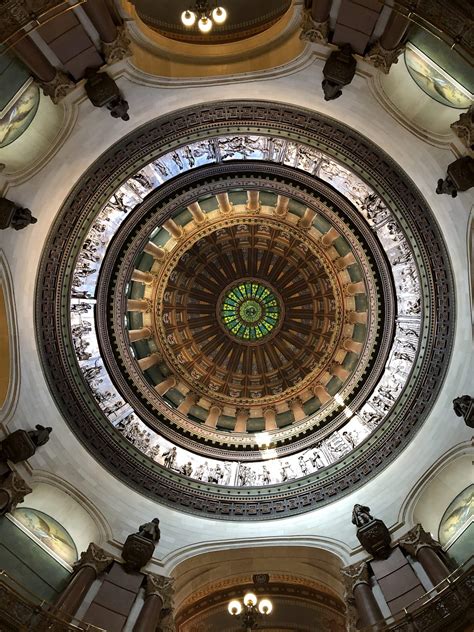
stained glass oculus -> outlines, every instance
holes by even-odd
[[[281,306],[274,292],[262,283],[254,281],[245,281],[237,284],[226,291],[221,303],[220,314],[223,325],[230,334],[243,341],[250,342],[258,341],[274,331],[278,325],[281,317]]]

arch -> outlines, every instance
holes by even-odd
[[[9,266],[4,252],[0,248],[0,369],[0,423],[6,425],[12,417],[18,401],[20,382],[20,356],[13,282]]]
[[[474,530],[474,484],[471,484],[454,498],[444,513],[439,526],[438,538],[441,544],[451,557],[461,564],[465,562],[470,556],[472,552],[472,537]]]
[[[339,571],[342,565],[341,559],[333,553],[321,548],[301,545],[294,546],[289,542],[285,544],[278,544],[244,546],[228,543],[226,549],[204,552],[180,562],[174,569],[172,574],[175,578],[175,601],[177,628],[183,632],[191,628],[198,612],[200,624],[206,622],[210,629],[218,629],[219,624],[230,630],[231,623],[226,611],[229,599],[243,596],[254,585],[254,575],[268,574],[269,583],[266,587],[256,586],[252,592],[270,598],[279,606],[279,618],[292,601],[295,607],[305,608],[304,600],[310,593],[313,606],[317,604],[318,614],[312,615],[323,621],[333,617],[341,627],[344,619],[343,585]],[[271,625],[276,625],[280,622],[275,619]]]
[[[50,516],[60,523],[71,536],[77,548],[79,554],[87,549],[90,541],[100,545],[112,539],[112,531],[104,516],[91,502],[70,484],[49,473],[36,471],[33,476],[31,483],[33,491],[25,500],[25,506],[42,512]]]
[[[470,442],[465,442],[455,446],[441,456],[416,484],[402,506],[400,513],[400,524],[410,527],[417,523],[422,524],[423,528],[437,537],[440,523],[447,508],[456,496],[472,483],[472,461],[474,450]]]
[[[467,230],[467,246],[468,260],[467,264],[469,281],[470,305],[471,313],[472,335],[474,340],[474,206],[473,206],[470,213]]]

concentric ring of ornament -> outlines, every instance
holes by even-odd
[[[126,400],[147,424],[174,441],[181,441],[170,425],[193,438],[208,441],[210,445],[196,445],[192,448],[210,456],[226,457],[225,448],[239,449],[234,458],[241,460],[255,459],[255,450],[261,448],[262,436],[258,431],[269,428],[253,428],[257,435],[229,434],[228,429],[235,431],[236,416],[232,425],[222,427],[221,418],[217,428],[206,423],[199,423],[179,412],[168,398],[168,389],[177,385],[170,382],[170,372],[175,374],[180,389],[182,383],[188,385],[207,400],[207,411],[213,406],[229,405],[233,409],[221,412],[238,415],[241,407],[257,410],[256,416],[263,420],[261,407],[277,403],[291,410],[296,397],[303,396],[303,401],[308,400],[308,389],[324,372],[325,368],[337,352],[347,356],[349,349],[341,347],[344,318],[343,301],[348,301],[348,309],[354,300],[349,297],[343,298],[342,285],[351,279],[344,270],[336,270],[331,258],[337,257],[337,251],[329,247],[325,249],[318,245],[321,235],[308,225],[304,228],[294,225],[302,219],[290,212],[287,224],[280,218],[272,217],[273,207],[263,207],[259,215],[244,217],[245,210],[236,205],[233,212],[222,219],[218,211],[208,212],[206,221],[195,226],[191,221],[182,229],[187,238],[169,239],[171,251],[163,258],[160,253],[159,273],[156,281],[146,287],[144,307],[149,303],[150,311],[143,314],[143,323],[151,336],[150,358],[160,355],[167,361],[162,383],[150,382],[150,374],[145,377],[130,353],[130,342],[122,327],[124,310],[121,290],[129,281],[134,262],[146,242],[146,235],[160,235],[155,226],[162,207],[170,215],[178,214],[199,193],[195,183],[190,191],[163,201],[158,208],[154,197],[149,197],[142,207],[143,212],[150,208],[150,220],[140,226],[139,232],[125,233],[128,244],[126,256],[121,256],[119,269],[110,273],[115,289],[109,300],[113,308],[113,328],[102,336],[102,354],[112,368],[118,355],[121,362],[120,372],[114,374],[114,381],[119,384]],[[267,230],[275,225],[280,234],[291,235],[291,242],[284,246],[295,258],[296,266],[289,276],[294,277],[306,265],[309,275],[324,280],[326,300],[333,301],[333,324],[326,333],[316,334],[316,341],[305,347],[310,350],[316,345],[317,361],[310,366],[310,372],[296,380],[292,385],[263,396],[256,391],[255,398],[239,391],[227,393],[210,381],[209,365],[202,359],[201,349],[192,347],[193,334],[188,332],[186,327],[178,323],[180,317],[172,311],[171,294],[179,296],[179,310],[184,308],[183,298],[187,288],[180,288],[177,266],[181,266],[184,282],[188,288],[195,288],[194,277],[199,267],[192,254],[194,248],[199,244],[198,255],[206,263],[209,259],[209,248],[202,248],[203,237],[217,235],[220,250],[227,230],[235,226],[241,239],[254,239],[250,234],[246,237],[247,225],[258,226],[263,223]],[[369,393],[376,381],[374,374],[364,382],[363,387],[353,399],[347,399],[362,378],[373,352],[373,342],[377,334],[375,282],[370,281],[366,287],[370,290],[369,311],[366,317],[371,343],[356,350],[360,355],[358,365],[352,374],[344,372],[341,378],[345,381],[341,390],[338,380],[330,387],[337,390],[338,398],[331,397],[319,387],[321,410],[301,421],[295,418],[296,422],[265,435],[267,444],[276,447],[292,442],[285,450],[295,451],[310,446],[314,439],[306,435],[325,420],[332,419],[331,426],[333,431],[347,422],[347,415],[340,410],[339,399],[345,399],[356,407],[364,400],[364,392]],[[345,223],[320,202],[315,202],[312,192],[305,194],[299,185],[297,194],[302,200],[304,215],[308,204],[316,204],[319,210],[329,214],[338,229],[345,231]],[[183,355],[183,349],[191,350],[191,356],[201,357],[199,365],[192,365],[192,371],[186,370],[186,359]],[[116,237],[110,256],[114,260],[119,252],[124,250],[124,241]],[[360,262],[365,261],[364,250],[355,238],[350,237]],[[248,178],[237,178],[234,174],[233,183],[241,189],[249,183]],[[387,305],[385,320],[389,328],[394,308]],[[344,208],[363,227],[364,223],[346,203]],[[159,426],[156,419],[157,411],[166,415],[166,424]],[[368,280],[372,273],[369,262],[364,262],[364,273]],[[226,170],[235,174],[237,166],[224,166],[219,169],[222,175]],[[377,361],[381,369],[385,363],[386,343],[385,350]],[[118,353],[109,350],[109,341],[115,339]],[[207,193],[220,183],[201,185]],[[365,227],[366,234],[375,249],[375,243],[371,231]],[[265,187],[277,186],[274,176],[265,183]],[[295,364],[300,370],[306,364],[295,356]],[[379,265],[383,266],[383,253],[379,251]],[[147,398],[148,410],[142,406],[143,397]],[[271,243],[276,239],[271,232],[267,236]],[[319,310],[317,302],[311,313],[316,314]],[[137,400],[136,393],[143,394],[142,401]],[[254,452],[241,452],[242,446]],[[196,297],[201,301],[204,297],[199,292]],[[106,291],[100,304],[105,305]],[[250,179],[250,185],[255,188],[255,180]],[[336,195],[332,194],[340,204],[344,204]],[[228,238],[235,243],[237,235]],[[108,287],[109,283],[104,276],[103,283]],[[295,436],[305,438],[294,442]],[[212,336],[212,324],[207,323]],[[162,398],[165,388],[167,401]],[[252,414],[250,423],[257,421]],[[290,187],[286,193],[297,191]],[[320,437],[329,433],[328,427]],[[354,326],[347,322],[345,328]],[[301,184],[306,179],[301,175]],[[148,364],[148,357],[142,360]],[[142,353],[137,349],[138,358]],[[325,232],[331,224],[326,224]],[[287,168],[282,170],[291,173]]]
[[[336,498],[379,470],[381,461],[389,462],[429,411],[444,375],[451,348],[454,318],[452,280],[449,262],[439,230],[421,196],[402,172],[385,154],[357,133],[332,120],[298,108],[261,102],[234,102],[192,108],[167,117],[139,130],[110,150],[107,161],[93,165],[66,202],[48,239],[38,276],[37,295],[37,333],[44,366],[51,389],[66,419],[92,452],[118,476],[141,491],[172,505],[178,500],[183,510],[236,519],[269,518],[301,512]],[[215,483],[217,465],[204,478],[201,474],[182,483],[178,474],[140,456],[140,451],[150,454],[150,434],[144,425],[125,431],[123,410],[127,405],[111,392],[116,387],[104,377],[95,375],[93,342],[95,298],[90,293],[99,271],[94,265],[133,206],[135,217],[149,188],[141,183],[140,171],[110,198],[114,180],[125,179],[151,158],[158,174],[155,186],[206,161],[223,161],[242,158],[281,162],[310,172],[344,192],[368,221],[390,260],[399,298],[397,323],[387,368],[369,400],[350,414],[349,422],[373,424],[390,412],[388,419],[370,440],[358,444],[349,460],[340,461],[326,439],[304,466],[309,473],[297,484],[282,472],[278,484],[257,493],[249,484],[268,485],[268,477],[253,468],[231,472],[224,482],[242,485],[238,492],[226,487],[224,497]],[[74,291],[71,303],[67,297],[73,275],[66,263],[83,251],[74,272]],[[221,123],[237,134],[213,141]],[[73,338],[62,336],[69,308]],[[162,145],[173,147],[166,162],[159,159]],[[341,161],[363,174],[365,183],[354,177]],[[79,364],[70,364],[73,340]],[[393,378],[404,374],[407,384],[394,385]],[[238,138],[238,128],[246,125],[248,136]],[[384,203],[372,192],[370,184],[382,192]],[[106,419],[122,431],[110,432]],[[80,236],[86,233],[92,227],[86,241]]]
[[[252,343],[257,343],[269,335],[277,333],[282,316],[282,304],[276,295],[275,291],[259,280],[249,279],[243,279],[242,281],[226,289],[218,302],[218,317],[225,331],[235,337],[241,342]]]

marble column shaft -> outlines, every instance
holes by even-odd
[[[133,628],[133,632],[155,632],[157,628],[163,604],[163,602],[160,596],[156,594],[150,594],[145,599],[144,603]]]

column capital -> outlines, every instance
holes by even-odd
[[[69,93],[76,88],[76,84],[71,80],[67,74],[60,70],[56,70],[55,76],[52,80],[47,82],[41,80],[40,85],[45,95],[50,97],[53,103],[57,104]]]
[[[389,50],[385,49],[379,41],[376,41],[371,47],[364,57],[364,60],[383,72],[384,74],[388,74],[392,64],[397,63],[399,55],[404,51],[405,47],[404,45],[396,47],[395,49]]]
[[[348,598],[352,598],[352,594],[355,588],[359,584],[365,584],[370,585],[369,571],[367,562],[363,561],[350,566],[345,567],[340,570],[343,577],[344,584],[346,589]]]
[[[129,57],[132,53],[130,47],[131,41],[128,35],[126,25],[121,25],[117,27],[117,35],[115,39],[110,42],[101,41],[103,53],[107,63],[110,65]]]
[[[329,26],[329,19],[322,21],[316,21],[312,16],[310,10],[306,9],[303,12],[301,27],[300,39],[305,41],[326,43],[328,42]]]
[[[32,490],[16,471],[12,470],[10,474],[0,483],[0,490],[6,494],[6,502],[0,508],[0,515],[14,510],[19,503],[23,502],[25,496],[33,491]]]
[[[84,567],[89,567],[93,569],[97,576],[104,572],[115,559],[94,543],[90,543],[86,551],[82,552],[80,558],[73,566],[75,573]]]
[[[430,533],[426,532],[423,528],[421,524],[417,524],[404,536],[398,541],[399,546],[405,550],[411,556],[416,557],[421,548],[428,547],[433,549],[437,549],[441,548],[440,543],[433,538]]]
[[[163,603],[163,608],[173,608],[174,586],[174,578],[156,575],[148,574],[146,576],[145,596],[148,597],[152,595],[156,595],[160,597]]]

